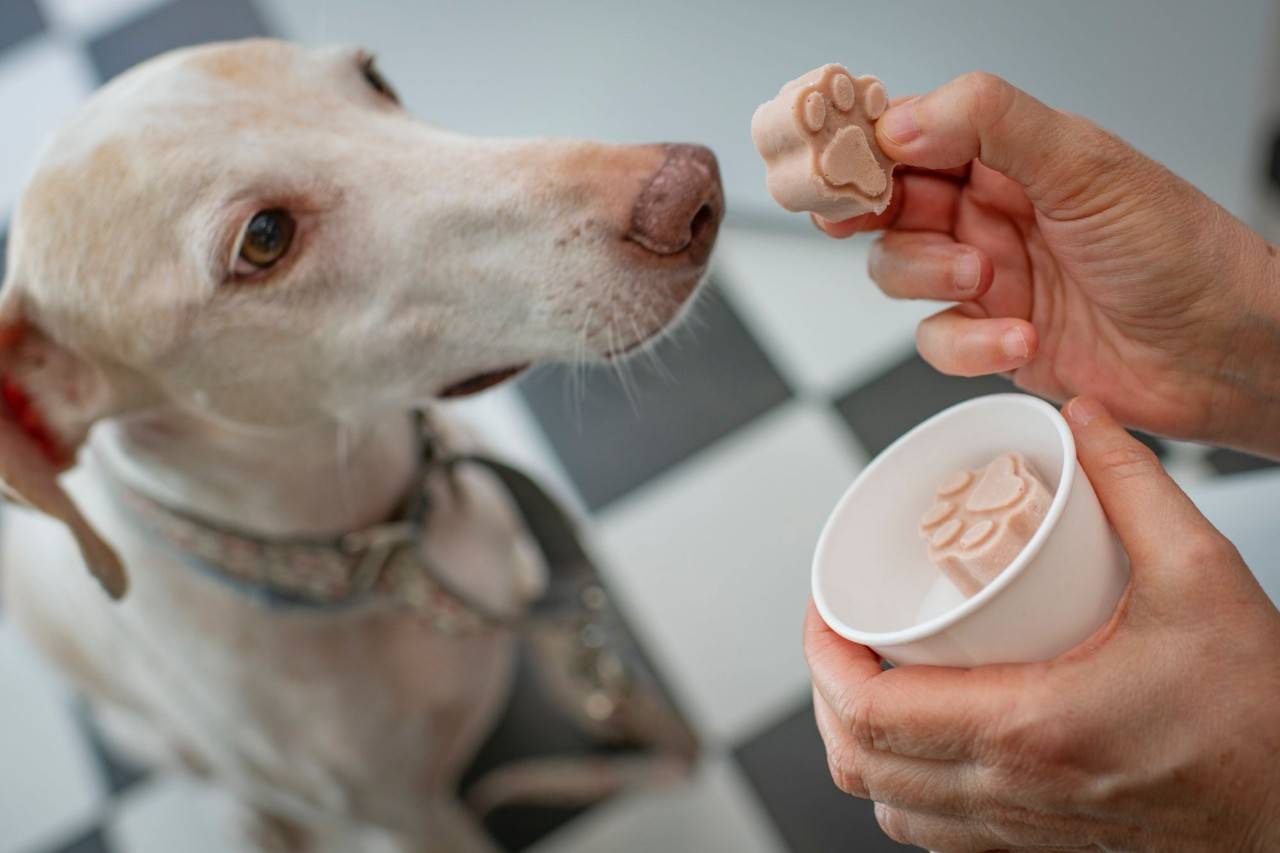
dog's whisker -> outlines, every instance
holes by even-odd
[[[646,348],[645,354],[654,371],[662,381],[669,385],[676,383],[676,378],[664,361],[658,346],[651,346]]]
[[[571,412],[581,431],[583,419],[582,406],[586,391],[588,372],[588,351],[590,342],[591,324],[595,315],[595,306],[588,307],[577,338],[573,359],[570,365],[568,381],[572,394]]]
[[[613,359],[615,372],[618,377],[625,396],[633,412],[639,416],[640,406],[638,385],[635,380],[634,367],[629,359]],[[609,345],[611,350],[615,349],[616,324],[611,320],[609,327]]]

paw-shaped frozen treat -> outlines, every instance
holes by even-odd
[[[929,556],[944,574],[967,596],[975,594],[1007,567],[1027,544],[1047,514],[1053,495],[1020,453],[1005,453],[977,471],[961,470],[948,477],[936,490],[936,502],[923,516],[920,527],[923,536],[927,539]]]
[[[880,149],[875,140],[874,123],[887,108],[887,96],[882,81],[870,76],[854,77],[842,65],[827,64],[784,85],[776,98],[759,106],[752,119],[752,140],[767,166],[767,190],[782,207],[792,211],[811,211],[836,222],[869,212],[883,212],[891,199],[893,162]]]

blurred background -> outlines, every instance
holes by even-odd
[[[753,108],[802,71],[832,60],[883,79],[891,95],[923,91],[972,68],[1000,73],[1053,105],[1088,115],[1168,165],[1274,240],[1280,238],[1280,27],[1273,0],[1108,2],[1026,3],[678,2],[674,0],[463,4],[381,0],[0,0],[0,237],[41,142],[100,82],[153,54],[184,44],[265,34],[316,44],[340,42],[368,46],[410,110],[433,122],[473,134],[583,136],[618,142],[693,141],[711,145],[720,159],[730,210],[708,290],[689,324],[630,370],[626,387],[611,373],[591,373],[579,382],[552,368],[455,407],[485,430],[497,451],[537,472],[582,515],[612,587],[651,658],[705,743],[705,757],[693,779],[667,790],[623,797],[570,818],[496,820],[491,829],[505,848],[552,851],[872,851],[902,849],[879,835],[869,806],[834,791],[813,725],[799,637],[812,547],[827,511],[863,464],[902,432],[951,402],[1008,387],[999,379],[960,381],[939,376],[912,355],[913,326],[937,306],[890,304],[866,278],[866,240],[826,241],[771,203],[747,130]],[[232,850],[219,794],[132,768],[104,749],[75,700],[0,616],[0,853],[160,853]],[[1147,437],[1181,482],[1238,543],[1274,596],[1280,569],[1275,547],[1247,522],[1280,497],[1276,472],[1249,456]]]

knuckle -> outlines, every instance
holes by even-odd
[[[947,335],[943,334],[938,318],[926,318],[916,327],[916,344],[918,353],[924,361],[940,373],[951,375],[956,375],[956,347]]]
[[[856,699],[850,703],[848,720],[853,742],[861,747],[874,748],[882,740],[879,725],[875,696],[871,689],[864,689]]]
[[[869,791],[849,752],[843,748],[828,749],[828,768],[833,782],[837,789],[850,796],[865,799],[869,797]]]
[[[903,811],[877,802],[875,810],[876,821],[883,833],[892,840],[901,844],[908,844],[912,841],[909,836],[909,821]]]
[[[1074,732],[1060,713],[1049,709],[1056,707],[1051,703],[1030,699],[1006,714],[1004,723],[997,731],[994,740],[997,770],[1012,777],[1024,777],[1029,774],[1040,775],[1046,770],[1070,762],[1080,746]]]
[[[1015,88],[1003,78],[989,72],[981,71],[967,72],[959,78],[960,85],[969,94],[978,110],[987,115],[1000,115],[1007,111],[1016,94]]]
[[[1089,119],[1072,114],[1065,114],[1066,120],[1080,138],[1087,140],[1089,144],[1087,149],[1093,165],[1109,168],[1115,168],[1127,165],[1131,168],[1140,162],[1136,150],[1119,137]]]
[[[1160,463],[1153,450],[1134,440],[1129,440],[1123,443],[1104,450],[1099,457],[1099,468],[1103,474],[1113,480],[1119,481],[1137,477],[1145,477],[1161,471]]]
[[[1189,537],[1182,545],[1182,555],[1190,566],[1209,568],[1240,560],[1239,552],[1231,542],[1214,530]]]

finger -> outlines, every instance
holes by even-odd
[[[818,691],[814,690],[813,707],[818,730],[823,741],[833,782],[844,793],[856,797],[937,814],[973,814],[979,807],[977,796],[981,789],[980,770],[967,762],[911,758],[879,750],[864,749],[856,741]]]
[[[922,358],[942,373],[960,376],[978,376],[1015,370],[1025,365],[1034,358],[1038,345],[1038,337],[1034,326],[1027,321],[1011,317],[983,318],[965,312],[970,306],[964,305],[945,310],[926,319],[919,324],[916,336],[917,348]]]
[[[816,726],[822,740],[827,758],[829,772],[836,787],[846,794],[863,799],[869,799],[869,793],[862,776],[862,759],[865,753],[857,747],[850,733],[815,685],[813,689],[813,707]]]
[[[874,815],[882,831],[891,839],[901,844],[914,845],[939,853],[984,853],[996,849],[1008,849],[1007,845],[980,823],[956,817],[933,815],[876,802]]]
[[[817,227],[829,236],[838,239],[844,239],[857,233],[887,229],[894,225],[902,211],[906,201],[906,190],[901,177],[895,177],[893,190],[888,208],[880,213],[869,213],[838,221],[828,220],[817,214],[811,213],[810,218]]]
[[[954,230],[957,212],[963,188],[961,184],[946,178],[925,174],[909,174],[901,177],[899,181],[902,199],[902,206],[896,219],[889,223],[891,227],[906,230],[925,230],[950,234]]]
[[[995,75],[970,72],[921,97],[889,109],[876,123],[877,140],[887,155],[900,162],[936,169],[953,167],[977,160],[1019,182],[1037,206],[1047,210],[1072,209],[1091,203],[1092,190],[1112,187],[1119,172],[1118,164],[1144,160],[1133,149],[1085,119],[1053,109]]]
[[[822,619],[811,599],[808,606],[804,627],[804,651],[815,687],[831,707],[839,707],[845,703],[852,702],[864,684],[882,674],[879,657],[868,648],[848,641],[831,630]]]
[[[1094,845],[1075,843],[1070,830],[998,825],[970,818],[938,815],[877,803],[875,808],[876,820],[885,834],[899,843],[915,845],[940,853],[990,853],[997,850],[1055,850],[1066,851],[1099,849]]]
[[[837,222],[830,221],[812,214],[813,222],[828,235],[839,239],[861,232],[896,228],[906,230],[924,230],[950,233],[954,230],[962,185],[950,179],[922,173],[895,176],[894,191],[889,207],[881,214],[872,213]]]
[[[1078,459],[1106,514],[1137,570],[1145,562],[1176,556],[1196,533],[1218,538],[1217,532],[1163,468],[1155,454],[1125,430],[1097,400],[1077,396],[1062,409],[1075,438]]]
[[[1001,738],[1009,721],[1021,719],[1017,714],[1033,712],[1038,692],[1030,690],[1033,666],[1013,665],[995,665],[970,669],[922,666],[896,668],[867,683],[843,704],[830,703],[844,730],[848,731],[857,748],[866,752],[877,751],[903,757],[945,762],[982,761],[1001,752]]]
[[[994,278],[994,268],[986,254],[978,249],[958,243],[946,235],[929,232],[890,231],[873,244],[868,263],[870,277],[886,295],[895,298],[955,301],[975,300],[987,292]]]
[[[897,201],[898,197],[895,193],[894,200],[882,214],[869,213],[839,221],[828,220],[815,213],[810,214],[811,221],[820,230],[834,239],[844,239],[859,233],[882,230],[891,226],[901,206]]]

